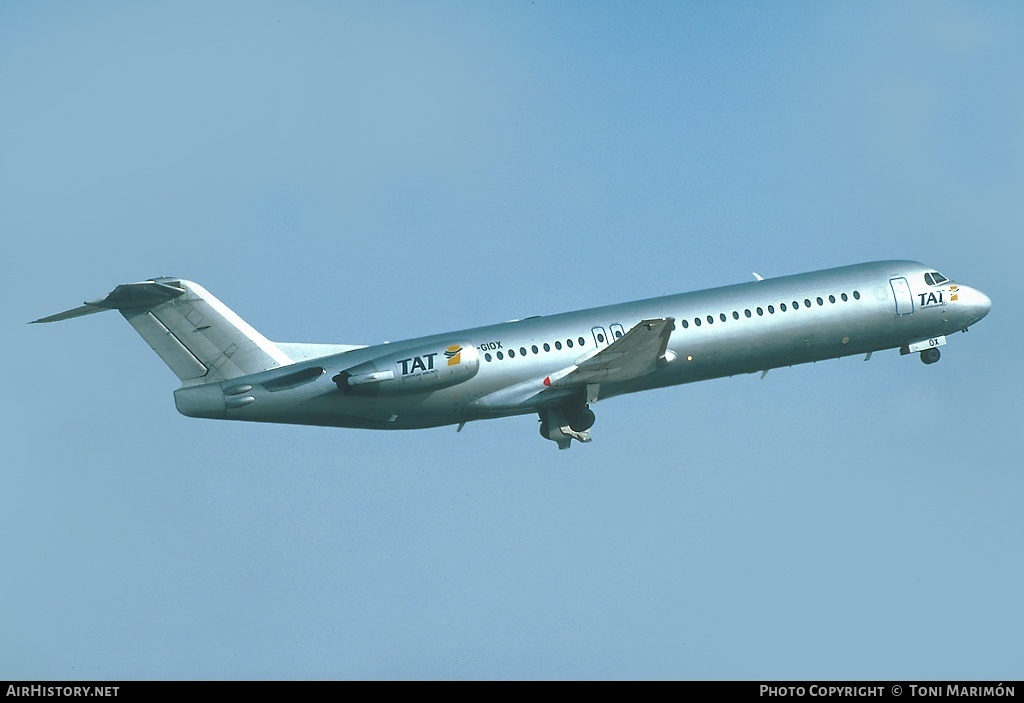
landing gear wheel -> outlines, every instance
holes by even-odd
[[[588,430],[594,425],[596,418],[595,413],[589,407],[585,406],[574,411],[567,417],[570,426],[574,431],[581,432]]]
[[[940,349],[932,347],[921,351],[920,356],[923,363],[928,365],[933,364],[940,360]]]

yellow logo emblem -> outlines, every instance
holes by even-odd
[[[461,355],[462,347],[458,345],[448,346],[445,352],[445,356],[447,359],[447,366],[453,366],[458,365],[461,361]]]

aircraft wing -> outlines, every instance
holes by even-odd
[[[627,381],[653,372],[659,363],[664,361],[669,338],[674,326],[674,317],[644,319],[611,344],[579,362],[545,379],[545,385],[555,388],[573,385],[602,384]]]

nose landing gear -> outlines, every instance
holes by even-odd
[[[903,355],[920,352],[920,358],[923,363],[928,365],[936,363],[940,359],[940,355],[939,347],[946,344],[946,339],[944,335],[921,340],[906,344],[900,347],[900,354]]]

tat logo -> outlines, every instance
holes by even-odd
[[[918,293],[921,307],[933,306],[946,304],[943,298],[943,291],[937,291],[939,292]]]
[[[448,366],[454,366],[460,364],[462,347],[459,345],[452,345],[447,347],[445,354]]]
[[[944,291],[940,291],[935,292],[921,293],[917,294],[920,300],[920,307],[935,306],[940,306],[945,305],[947,301],[944,298]],[[958,286],[954,285],[950,285],[948,290],[949,292],[949,302],[954,302],[958,300]]]
[[[434,358],[437,356],[437,352],[405,359],[397,360],[397,362],[401,367],[403,376],[418,372],[425,372],[434,370]]]
[[[435,366],[435,359],[439,354],[434,352],[395,361],[400,367],[402,376],[427,373],[437,373]],[[457,344],[446,347],[444,354],[448,367],[459,365],[461,361],[462,346]]]

